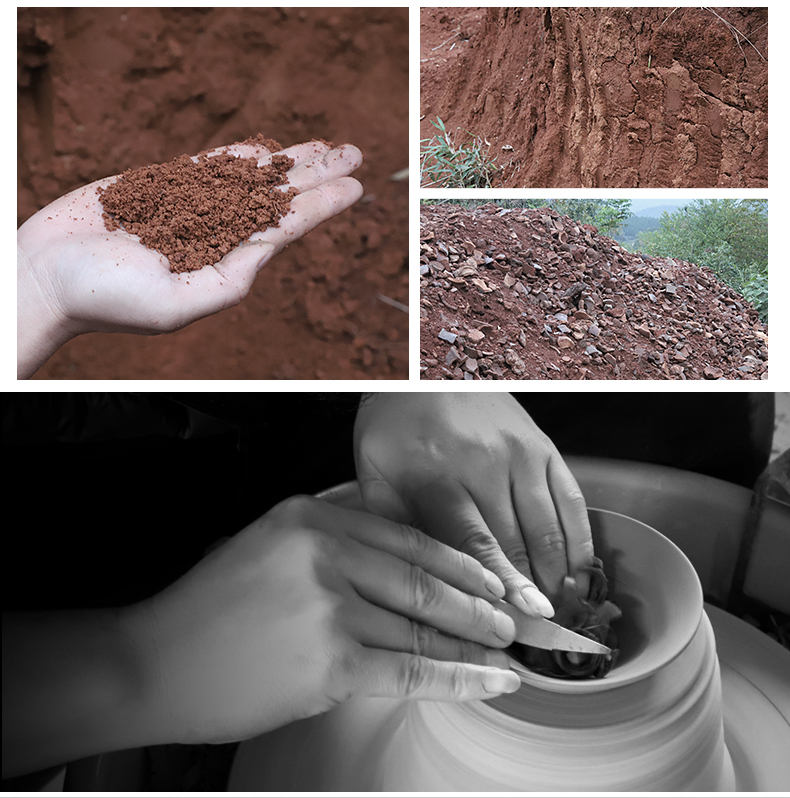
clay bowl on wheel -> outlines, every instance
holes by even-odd
[[[620,651],[615,667],[602,679],[561,679],[534,673],[513,660],[513,667],[525,683],[551,692],[587,693],[616,688],[642,679],[664,667],[681,653],[697,631],[703,607],[703,594],[696,571],[680,549],[654,529],[634,519],[609,511],[590,509],[589,514],[596,556],[602,560],[604,571],[609,581],[609,598],[622,610],[623,616],[612,626],[617,634]]]
[[[681,550],[666,537],[642,522],[612,511],[589,509],[595,554],[602,560],[604,571],[609,581],[609,598],[623,611],[623,617],[614,623],[620,650],[616,665],[608,675],[601,679],[574,680],[553,678],[532,672],[513,660],[513,666],[525,683],[551,692],[588,693],[620,687],[645,678],[663,668],[683,651],[697,631],[703,611],[703,593],[696,571]],[[349,482],[323,492],[319,498],[350,509],[363,509],[358,483]]]
[[[679,549],[659,532],[631,518],[608,511],[589,510],[594,546],[609,581],[609,597],[624,613],[613,625],[619,641],[620,657],[605,677],[574,680],[542,675],[513,663],[523,682],[519,691],[484,701],[461,703],[413,702],[407,707],[404,728],[393,740],[381,770],[382,785],[392,791],[431,790],[509,791],[514,790],[690,791],[731,789],[734,781],[732,764],[724,745],[719,674],[713,634],[703,608],[702,591],[695,570]]]

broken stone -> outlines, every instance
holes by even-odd
[[[438,334],[438,338],[439,338],[451,344],[454,344],[458,336],[454,333],[452,333],[443,328]]]
[[[492,293],[495,289],[486,284],[482,279],[476,278],[472,278],[470,281],[484,293]]]
[[[477,269],[467,264],[460,267],[453,272],[453,276],[456,278],[470,277],[474,277],[478,275]]]
[[[446,366],[452,366],[462,358],[454,346],[451,346],[446,356],[445,361]]]
[[[467,358],[463,366],[466,371],[470,373],[477,373],[478,369],[478,360],[471,357]]]
[[[580,379],[579,357],[594,346],[584,361],[586,379],[617,379],[621,373],[631,379],[762,379],[767,369],[767,330],[747,303],[705,269],[678,261],[634,254],[559,214],[523,209],[498,217],[494,205],[489,211],[445,205],[420,208],[422,228],[436,224],[433,238],[421,245],[420,312],[426,358],[434,351],[427,342],[443,331],[462,329],[454,343],[462,367],[452,371],[444,365],[445,350],[436,366],[422,361],[423,379],[464,378],[464,361],[470,357],[478,362],[475,378],[498,379],[489,366],[498,365],[504,370],[506,350],[518,371],[522,368],[513,358],[517,350],[524,372],[506,371],[507,378]],[[578,285],[586,286],[570,303],[563,293]],[[463,268],[473,269],[470,259],[481,266],[474,276]],[[550,233],[541,221],[541,215],[552,219]],[[584,253],[582,260],[573,260],[572,253]],[[484,270],[486,262],[501,269]],[[482,342],[472,330],[485,335]]]
[[[509,349],[505,351],[505,361],[510,367],[516,375],[520,375],[526,372],[526,366],[523,360],[512,350]]]

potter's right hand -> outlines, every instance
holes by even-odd
[[[491,601],[504,595],[503,584],[477,561],[412,529],[360,512],[341,509],[307,496],[286,500],[209,555],[174,585],[150,600],[130,608],[130,623],[147,649],[147,672],[159,697],[156,723],[171,730],[167,738],[181,742],[215,742],[239,740],[325,710],[354,695],[455,700],[486,698],[518,689],[519,679],[508,667],[502,648],[513,642],[513,620],[493,608]]]

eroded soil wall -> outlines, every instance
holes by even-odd
[[[767,54],[767,8],[666,8],[489,8],[476,15],[452,8],[422,9],[422,37],[431,47],[422,46],[422,139],[434,135],[429,120],[441,117],[450,130],[466,130],[488,141],[501,169],[494,184],[511,187],[767,187]],[[746,35],[751,43],[736,35],[731,26]]]

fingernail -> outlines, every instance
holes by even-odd
[[[494,610],[494,632],[499,639],[507,644],[513,643],[515,634],[515,624],[512,618],[498,610]]]
[[[490,649],[486,651],[486,664],[493,667],[505,670],[510,670],[510,661],[508,656],[503,651],[496,649]]]
[[[483,687],[486,692],[499,694],[506,693],[512,693],[518,690],[521,684],[519,676],[514,672],[509,670],[493,669],[485,672],[483,676]]]
[[[484,570],[484,583],[487,590],[494,598],[499,599],[503,598],[505,594],[505,589],[500,579],[494,574],[488,570]]]
[[[554,615],[554,608],[546,597],[535,587],[526,587],[521,589],[520,593],[529,608],[534,612],[544,617],[549,618]]]

